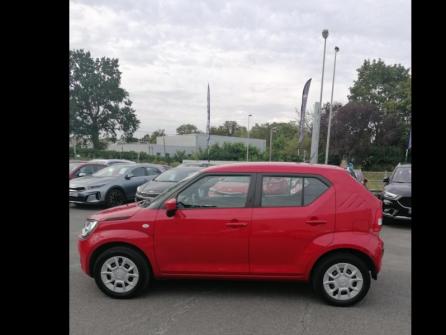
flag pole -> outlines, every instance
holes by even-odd
[[[210,163],[209,151],[210,135],[210,89],[209,84],[208,82],[207,97],[207,131],[208,135],[207,142],[207,153],[208,163]]]

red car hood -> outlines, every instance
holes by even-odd
[[[129,218],[133,216],[143,208],[138,206],[138,203],[132,203],[130,204],[122,205],[101,211],[90,217],[96,220],[103,221],[107,221],[124,220]]]

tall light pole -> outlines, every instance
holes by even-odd
[[[273,132],[277,129],[273,127],[271,127],[270,130],[270,135],[269,152],[269,159],[270,163],[272,159],[272,140]]]
[[[249,161],[249,124],[250,118],[252,115],[253,114],[249,114],[248,117],[247,134],[247,146],[246,157],[246,161]]]
[[[315,112],[315,116],[313,124],[313,132],[314,136],[312,137],[312,141],[315,140],[314,145],[312,142],[312,150],[310,155],[310,159],[311,163],[318,163],[318,155],[319,135],[320,119],[319,119],[322,106],[323,87],[324,81],[325,60],[326,48],[326,40],[329,33],[327,29],[322,30],[322,36],[324,39],[323,63],[321,84],[320,97],[318,108]]]
[[[337,54],[339,51],[339,47],[335,46],[335,53],[334,64],[333,73],[332,86],[331,97],[329,113],[328,124],[327,138],[326,145],[325,160],[325,164],[328,164],[328,156],[330,139],[331,121],[332,112],[333,100],[334,84],[335,78],[336,62],[336,58]]]

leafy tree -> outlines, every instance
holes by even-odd
[[[196,126],[191,124],[183,124],[176,129],[177,134],[182,135],[187,134],[191,134],[200,133],[200,132]]]
[[[122,139],[125,143],[135,143],[139,142],[139,139],[132,136],[123,136]]]
[[[371,61],[366,59],[362,66],[357,70],[358,74],[358,78],[350,89],[349,101],[372,104],[378,109],[378,116],[375,127],[375,133],[376,144],[383,145],[397,145],[402,147],[407,144],[407,140],[409,132],[411,119],[411,79],[410,70],[405,68],[401,64],[387,65],[380,59]],[[389,129],[398,129],[395,131],[389,135]]]
[[[118,60],[104,57],[93,59],[90,53],[81,49],[70,51],[69,56],[69,101],[70,123],[70,133],[82,136],[88,136],[93,144],[94,148],[100,148],[100,136],[110,136],[115,139],[118,131],[123,132],[125,137],[131,137],[141,123],[137,118],[127,91],[120,87],[121,77]]]
[[[150,143],[150,138],[151,140],[150,134],[147,134],[143,136],[140,140],[142,143]]]
[[[154,131],[150,137],[150,142],[148,143],[155,144],[156,142],[157,137],[165,136],[165,130],[163,129],[159,129],[155,131]]]
[[[226,136],[245,137],[247,132],[246,127],[241,127],[243,126],[238,125],[236,121],[225,121],[223,124],[218,127],[211,127],[211,131],[210,129],[211,134],[218,135]]]

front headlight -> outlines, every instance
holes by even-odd
[[[92,189],[94,189],[99,188],[104,186],[106,184],[102,184],[100,185],[87,186],[86,188],[87,190]]]
[[[137,192],[141,192],[141,186],[138,186],[137,188]]]
[[[82,238],[86,238],[96,227],[98,223],[98,221],[96,220],[88,220],[84,223],[84,227],[81,232],[81,236]]]
[[[399,196],[399,195],[386,191],[385,191],[383,195],[385,199],[386,198],[391,199],[393,200],[396,200]]]

